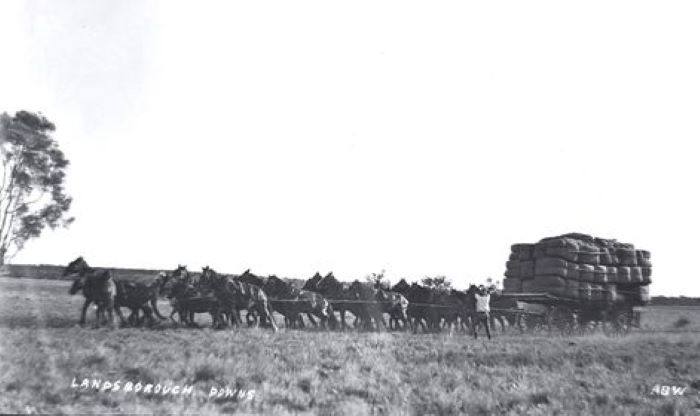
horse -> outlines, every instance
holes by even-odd
[[[202,275],[203,282],[208,283],[225,311],[236,312],[240,309],[244,309],[257,312],[263,321],[269,323],[273,331],[277,332],[277,326],[271,311],[267,296],[263,290],[255,285],[251,284],[223,275],[219,275],[212,269],[207,266],[203,268]]]
[[[313,317],[314,315],[320,319],[322,328],[327,329],[329,321],[331,326],[335,327],[337,322],[332,307],[328,301],[321,295],[308,290],[298,289],[287,283],[281,279],[273,275],[268,278],[262,289],[270,296],[270,303],[275,310],[285,316],[285,322],[292,326],[297,322],[303,327],[303,321],[301,314],[306,314],[310,322],[315,326],[318,326]]]
[[[96,318],[96,325],[99,326],[101,321],[105,320],[104,313],[106,312],[109,316],[108,320],[109,326],[113,325],[113,309],[119,315],[121,322],[125,321],[119,308],[115,307],[115,299],[117,296],[117,287],[111,274],[108,270],[100,270],[92,269],[81,256],[69,263],[63,273],[63,277],[76,274],[78,275],[68,292],[73,295],[82,290],[85,301],[82,308],[80,322],[80,326],[85,325],[86,319],[86,313],[89,305],[93,303],[97,305]]]
[[[167,319],[158,311],[157,302],[166,276],[164,273],[160,273],[155,280],[148,284],[140,282],[116,281],[117,289],[117,296],[115,300],[115,306],[117,310],[122,307],[126,307],[131,310],[131,314],[128,320],[131,325],[139,325],[143,322],[139,317],[139,310],[144,311],[144,318],[149,319],[149,325],[153,325],[155,321],[153,313],[161,320]]]
[[[325,276],[319,279],[314,276],[311,280],[316,280],[316,285],[313,291],[322,295],[332,303],[334,310],[339,312],[341,320],[341,328],[345,329],[349,327],[346,322],[346,312],[351,312],[355,318],[355,324],[363,314],[361,305],[353,301],[352,296],[349,292],[349,284],[344,284],[338,281],[331,272]],[[308,280],[304,287],[307,288],[311,285]]]
[[[383,312],[389,314],[390,318],[389,323],[389,329],[407,329],[410,325],[407,313],[409,302],[402,294],[391,290],[387,287],[383,287],[380,282],[375,282],[376,298],[380,305]]]
[[[302,288],[303,290],[316,291],[318,286],[319,281],[323,278],[320,274],[320,273],[316,272],[314,276],[307,280],[304,284]]]
[[[378,301],[378,290],[374,288],[371,284],[366,283],[362,283],[355,279],[350,285],[348,291],[351,299],[356,302],[353,311],[360,320],[363,326],[367,329],[372,329],[372,321],[375,322],[377,330],[381,330],[382,327],[387,328],[383,315],[383,307]]]
[[[166,296],[170,299],[173,306],[173,312],[177,312],[180,319],[180,323],[190,326],[197,326],[194,317],[194,313],[209,313],[212,320],[212,327],[217,328],[222,326],[221,311],[222,307],[217,297],[210,293],[202,293],[194,287],[185,279],[178,278],[169,285]]]

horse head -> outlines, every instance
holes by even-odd
[[[312,277],[306,281],[302,288],[304,290],[309,290],[313,291],[317,290],[318,284],[322,278],[323,277],[319,274],[321,273],[316,272],[316,274]]]
[[[69,294],[74,295],[79,291],[85,286],[85,282],[87,278],[86,276],[81,276],[77,278],[76,278],[71,286],[70,291],[69,289]]]
[[[71,262],[67,265],[63,272],[64,277],[74,274],[83,275],[92,269],[90,267],[87,263],[82,256],[80,256]]]
[[[337,281],[331,272],[324,277],[318,281],[316,289],[319,293],[332,294],[337,294],[343,291],[342,284],[338,281]]]
[[[391,288],[391,291],[397,292],[403,294],[407,293],[410,288],[410,286],[405,279],[401,279],[400,281]]]

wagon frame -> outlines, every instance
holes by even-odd
[[[546,311],[542,313],[534,313],[523,310],[522,315],[525,320],[525,325],[530,329],[534,329],[538,323],[551,333],[557,331],[563,334],[583,333],[589,330],[594,330],[600,323],[604,332],[610,335],[627,334],[631,329],[640,327],[640,307],[644,305],[639,302],[612,302],[608,300],[585,300],[568,298],[545,293],[538,292],[536,293],[501,293],[502,297],[510,298],[518,302],[540,305],[546,307]]]

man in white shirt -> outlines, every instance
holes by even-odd
[[[474,294],[475,298],[476,319],[473,326],[474,334],[474,339],[478,338],[477,333],[480,323],[484,325],[488,339],[491,340],[491,335],[489,326],[490,300],[491,290],[487,290],[484,285],[480,285],[478,289]]]

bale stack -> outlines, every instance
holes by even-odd
[[[504,292],[515,293],[547,293],[562,297],[586,301],[632,302],[638,304],[643,304],[649,301],[648,287],[651,282],[651,264],[649,251],[635,249],[633,245],[577,233],[572,233],[554,237],[545,238],[534,244],[512,244],[510,257],[506,265],[505,278],[503,282]]]

